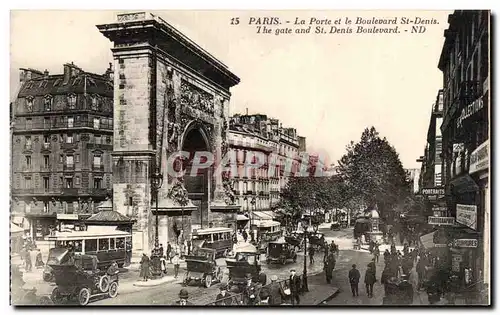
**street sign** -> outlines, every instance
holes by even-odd
[[[430,195],[444,195],[445,193],[445,189],[441,187],[434,187],[430,188],[422,188],[420,193],[423,195],[429,196]]]
[[[453,217],[441,217],[429,216],[428,219],[428,224],[435,225],[451,225],[449,226],[455,225],[455,218]]]
[[[56,217],[57,220],[78,220],[78,214],[57,214]]]
[[[478,246],[478,240],[476,239],[457,239],[453,241],[453,246],[459,248],[477,248]]]

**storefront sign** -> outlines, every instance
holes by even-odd
[[[463,260],[462,255],[458,254],[453,254],[452,259],[452,271],[457,272],[461,271],[460,270],[460,264],[462,261]]]
[[[475,205],[469,205],[457,204],[456,213],[456,220],[457,222],[466,226],[472,229],[476,230],[477,226],[477,206]]]
[[[429,216],[428,219],[428,224],[435,225],[451,225],[449,226],[455,225],[455,218],[453,217],[441,217]]]
[[[453,246],[459,248],[477,248],[478,246],[478,240],[476,239],[457,239],[453,241]]]
[[[467,119],[481,110],[484,106],[484,104],[482,98],[479,98],[464,108],[463,109],[460,116],[457,120],[457,129],[462,128],[463,122],[463,121]]]
[[[469,173],[471,174],[489,168],[489,141],[487,140],[479,146],[472,152],[470,156],[470,160]]]
[[[445,189],[440,187],[434,187],[432,188],[422,188],[421,190],[421,194],[424,195],[428,196],[431,195],[444,195],[445,193]]]
[[[78,214],[57,214],[56,219],[59,220],[78,220]]]
[[[135,13],[130,13],[117,15],[117,18],[118,22],[124,22],[129,21],[142,20],[146,18],[146,12],[139,12]]]

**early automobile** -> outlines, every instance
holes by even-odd
[[[304,240],[304,235],[302,231],[295,231],[285,236],[285,241],[289,244],[293,246],[296,250],[301,247]]]
[[[292,246],[285,241],[281,240],[279,241],[270,242],[268,247],[268,251],[266,257],[266,262],[271,263],[276,262],[285,265],[290,259],[296,262],[297,258],[297,254]]]
[[[341,229],[341,224],[337,221],[333,221],[331,224],[330,229],[334,231],[337,231]]]
[[[254,282],[264,284],[267,282],[267,276],[261,272],[260,254],[255,246],[248,244],[236,248],[234,258],[226,259],[226,263],[229,273],[228,286],[232,288],[235,286],[237,287],[237,292],[241,291],[242,287],[246,284],[247,280],[246,276],[250,274]]]
[[[220,266],[217,266],[216,259],[216,250],[205,248],[195,248],[192,255],[185,256],[186,265],[187,265],[183,281],[183,285],[189,285],[192,281],[201,282],[207,289],[211,286],[213,282],[221,282],[223,277],[223,273],[221,270]]]
[[[327,244],[323,233],[318,233],[310,232],[308,236],[309,244],[319,250],[322,250]]]
[[[51,300],[56,304],[60,304],[66,301],[76,300],[82,306],[87,305],[92,297],[101,296],[108,296],[112,298],[116,297],[118,293],[118,271],[111,274],[103,270],[97,269],[98,261],[97,256],[93,255],[77,255],[71,250],[66,248],[58,247],[51,249],[50,258],[47,263],[51,266],[56,285],[51,294]]]

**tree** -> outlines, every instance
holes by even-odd
[[[333,191],[329,177],[317,177],[305,176],[301,177],[290,177],[285,189],[281,192],[280,205],[292,218],[293,222],[297,222],[303,214],[320,209],[328,209],[332,208],[334,197]]]
[[[366,205],[370,207],[378,206],[381,216],[388,216],[393,208],[407,197],[410,192],[410,186],[404,169],[397,153],[394,147],[390,145],[386,138],[380,138],[378,133],[374,127],[369,128],[371,129],[366,128],[362,134],[361,139],[358,143],[351,142],[347,147],[347,152],[339,161],[339,173],[344,183],[348,186],[349,198],[359,198]]]

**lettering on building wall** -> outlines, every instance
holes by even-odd
[[[470,156],[470,162],[469,173],[474,173],[489,168],[489,141],[486,141],[473,151]]]
[[[445,193],[445,189],[443,188],[439,188],[436,187],[432,188],[422,188],[421,190],[421,194],[424,195],[444,195]]]
[[[477,248],[478,246],[478,240],[476,239],[457,239],[453,241],[453,246],[459,248]]]
[[[428,219],[428,224],[433,225],[455,225],[455,218],[453,217],[441,217],[429,216]]]
[[[462,128],[463,122],[465,120],[481,110],[484,106],[484,104],[482,98],[476,100],[472,103],[465,107],[462,111],[460,116],[457,120],[457,128]]]
[[[117,18],[118,22],[122,22],[138,20],[142,20],[146,18],[146,13],[144,12],[139,12],[137,13],[123,14],[117,15]]]

